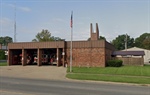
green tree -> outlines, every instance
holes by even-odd
[[[34,42],[40,42],[53,41],[61,41],[62,39],[58,37],[51,36],[51,34],[48,30],[44,30],[44,28],[41,32],[36,35],[36,39],[31,40]]]
[[[135,40],[135,46],[140,48],[149,49],[150,51],[150,33],[143,33],[142,36],[141,34],[139,38],[138,36]]]
[[[0,60],[5,60],[6,58],[6,56],[4,50],[0,50]]]
[[[98,40],[106,40],[106,38],[102,36],[99,36]],[[88,41],[92,40],[90,39],[92,38],[88,38]]]
[[[7,44],[13,42],[12,38],[8,36],[4,36],[6,37],[0,37],[0,44],[5,45],[3,46],[9,45]]]
[[[120,35],[114,39],[111,43],[114,45],[117,50],[121,50],[125,49],[125,47],[126,35],[124,34],[122,35]],[[135,47],[134,46],[134,38],[130,38],[129,34],[128,36],[127,34],[127,48]]]

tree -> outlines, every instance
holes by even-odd
[[[58,41],[63,40],[61,38],[57,37],[51,36],[51,34],[48,30],[44,30],[44,28],[41,32],[36,35],[36,39],[31,40],[34,42],[40,42],[53,41]]]
[[[146,37],[148,38],[144,39],[143,44],[144,47],[142,48],[149,49],[150,51],[150,37]]]
[[[11,37],[7,36],[3,37],[0,37],[0,44],[5,45],[3,46],[7,46],[9,42],[10,43],[13,42]],[[5,60],[6,58],[5,51],[4,50],[0,50],[0,60]]]
[[[115,47],[117,50],[121,50],[125,49],[125,47],[126,35],[124,34],[123,35],[119,35],[119,36],[115,38],[117,39],[115,39],[111,42]],[[135,47],[134,46],[134,38],[129,38],[131,37],[127,35],[127,48]]]
[[[150,33],[143,33],[142,36],[141,34],[139,38],[138,36],[135,40],[135,46],[141,48],[149,49],[150,51]]]
[[[98,40],[106,40],[106,38],[102,36],[99,36]],[[88,41],[92,40],[90,39],[92,38],[88,38]]]
[[[7,44],[13,42],[12,38],[8,36],[4,36],[6,37],[0,37],[0,44],[5,45],[9,45]]]
[[[54,41],[64,41],[64,39],[60,39],[62,38],[52,36],[51,39]]]
[[[6,56],[4,50],[0,50],[0,60],[5,60],[6,58]]]

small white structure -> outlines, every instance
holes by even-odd
[[[145,53],[144,57],[143,55],[144,59],[144,63],[148,63],[150,60],[150,50],[140,48],[136,47],[131,47],[133,48],[129,48],[125,50],[121,50],[124,51],[144,51]]]

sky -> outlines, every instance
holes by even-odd
[[[73,11],[73,41],[87,40],[90,36],[90,23],[92,23],[94,28],[94,32],[96,29],[96,23],[98,23],[99,29],[99,35],[105,37],[107,41],[111,41],[117,37],[118,35],[122,35],[127,33],[130,37],[136,38],[140,36],[141,34],[146,33],[150,33],[150,0],[0,0],[0,37],[9,36],[13,38],[14,40],[14,24],[16,20],[16,41],[19,42],[28,42],[32,41],[35,37],[37,33],[41,32],[44,28],[45,30],[48,29],[52,36],[59,37],[66,40],[66,41],[70,41],[71,37],[70,38],[71,32],[70,22],[71,16],[71,11]]]

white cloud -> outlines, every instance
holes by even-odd
[[[13,4],[8,4],[9,7],[13,7],[14,9],[15,5]]]
[[[11,20],[8,18],[1,18],[0,21],[0,36],[6,36],[4,35],[10,36],[11,36],[10,30],[11,31],[13,31],[13,25],[14,25],[12,20]]]
[[[24,12],[30,12],[31,10],[31,9],[27,7],[19,6],[12,4],[8,4],[9,7],[15,8],[15,6],[17,10],[20,10]]]
[[[52,19],[52,21],[57,22],[61,22],[65,23],[65,20],[61,18],[56,18]]]
[[[86,39],[90,38],[90,27],[86,25],[81,26],[83,27],[76,27],[73,32],[73,40],[77,41],[84,40],[88,40]]]
[[[30,12],[32,10],[30,8],[26,7],[18,7],[19,9],[25,12]]]
[[[0,21],[0,25],[1,27],[5,27],[10,25],[14,22],[8,18],[1,18]]]

